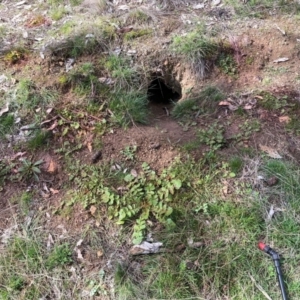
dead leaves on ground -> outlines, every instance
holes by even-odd
[[[281,159],[282,157],[277,151],[277,150],[267,146],[263,145],[259,145],[260,149],[266,153],[269,157],[277,159]]]

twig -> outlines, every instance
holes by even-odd
[[[249,274],[248,274],[251,280],[260,292],[264,295],[266,299],[271,300],[272,300],[272,299],[258,283],[256,283],[255,279]]]
[[[276,23],[275,25],[276,27],[282,34],[284,37],[286,34],[286,32],[280,28]]]

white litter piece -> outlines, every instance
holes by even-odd
[[[279,58],[273,61],[274,63],[278,63],[287,61],[290,59],[286,57],[281,57],[283,58]]]

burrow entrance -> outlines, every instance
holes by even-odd
[[[176,79],[168,80],[168,78],[164,78],[159,74],[153,74],[152,79],[148,87],[147,94],[149,102],[153,105],[157,105],[161,104],[166,105],[171,104],[178,101],[182,96],[181,86],[179,82]]]

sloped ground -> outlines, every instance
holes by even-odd
[[[1,96],[0,101],[0,234],[0,299],[279,299],[280,295],[271,261],[256,249],[257,241],[263,240],[279,251],[284,257],[283,269],[287,288],[292,300],[300,296],[298,256],[299,206],[299,73],[298,1],[292,1],[189,1],[63,1],[0,1]],[[196,72],[203,61],[194,59],[199,53],[192,48],[201,40],[215,42],[219,49],[204,58],[205,77]],[[143,241],[164,243],[157,254],[141,254],[141,249],[131,247]]]

